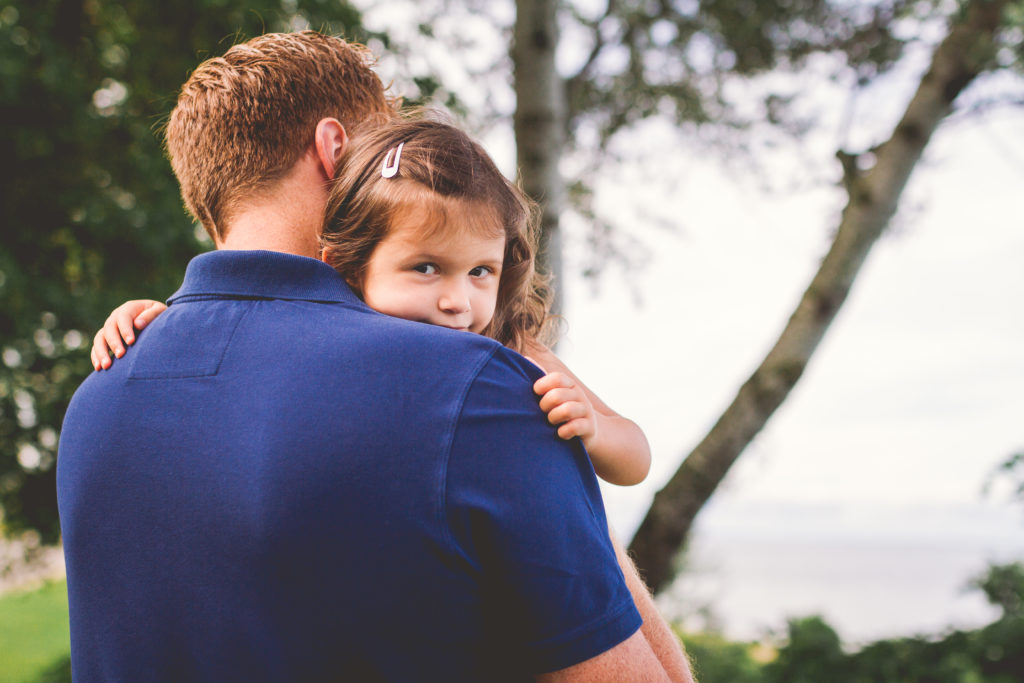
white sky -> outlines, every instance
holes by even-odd
[[[981,482],[995,464],[1024,445],[1024,232],[1019,207],[1024,171],[1021,119],[962,126],[939,134],[904,197],[915,208],[901,213],[893,230],[876,245],[850,298],[791,397],[741,460],[726,489],[730,499],[784,502],[921,503],[977,501]],[[652,263],[637,279],[644,301],[638,307],[613,273],[606,279],[597,298],[578,280],[569,287],[569,336],[562,353],[577,373],[614,406],[646,427],[657,461],[649,481],[632,491],[609,490],[610,503],[628,527],[632,513],[620,508],[649,498],[718,415],[776,337],[822,255],[837,217],[841,193],[827,188],[797,196],[763,195],[751,183],[724,176],[717,164],[692,160],[694,166],[672,204],[687,226],[683,234],[652,236]]]
[[[904,196],[904,209],[868,259],[849,298],[793,393],[747,450],[698,519],[693,551],[681,580],[659,601],[669,618],[687,617],[692,628],[710,625],[693,619],[694,607],[706,601],[728,635],[749,640],[783,628],[786,616],[823,614],[847,642],[982,626],[997,616],[978,593],[963,589],[988,563],[1024,558],[1024,508],[980,496],[983,482],[996,465],[1024,446],[1024,241],[1021,194],[1024,183],[1024,116],[1015,116],[940,130]],[[616,272],[604,277],[598,297],[577,277],[568,284],[569,336],[560,352],[567,363],[611,405],[642,424],[653,446],[654,465],[649,479],[635,488],[604,487],[609,518],[625,537],[633,532],[657,491],[718,416],[776,338],[824,252],[844,198],[833,188],[767,195],[713,161],[692,158],[675,195],[663,201],[684,225],[679,234],[642,230],[652,250],[651,263],[634,281],[644,300],[637,306]],[[643,189],[629,186],[608,201],[627,203]]]

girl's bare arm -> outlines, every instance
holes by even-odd
[[[591,457],[596,473],[611,484],[632,485],[644,480],[649,470],[651,459],[650,448],[645,435],[638,425],[611,409],[569,370],[561,360],[545,346],[533,341],[526,350],[528,356],[548,373],[534,384],[534,391],[542,396],[540,404],[552,424],[560,425],[558,431],[559,437],[567,439],[579,435]]]

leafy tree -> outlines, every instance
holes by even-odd
[[[937,641],[924,638],[899,638],[880,641],[871,644],[849,657],[846,668],[856,674],[851,679],[857,681],[929,681],[954,683],[962,681],[981,680],[979,663],[972,654],[971,634],[956,631]]]
[[[1017,563],[1002,565],[992,565],[984,575],[972,581],[971,585],[981,590],[986,596],[990,603],[1000,608],[1004,618],[1024,618],[1024,565]]]
[[[0,221],[5,235],[0,247],[0,501],[7,532],[36,529],[48,543],[56,540],[59,532],[55,500],[54,462],[61,420],[72,392],[91,369],[85,348],[111,308],[124,299],[144,295],[159,298],[176,290],[187,259],[209,245],[184,213],[175,180],[161,150],[161,126],[191,68],[240,39],[268,31],[311,26],[364,39],[359,14],[346,3],[317,0],[183,0],[172,4],[139,0],[39,0],[35,3],[0,1],[0,150],[10,169],[0,188]]]
[[[1024,667],[1024,564],[1017,562],[1008,564],[990,566],[986,573],[972,582],[973,586],[983,591],[990,603],[1000,608],[1002,613],[1001,618],[977,632],[972,641],[974,660],[980,663],[981,673],[989,680],[1008,683],[1019,679]]]
[[[687,633],[683,638],[701,683],[818,683],[823,681],[841,683],[1012,683],[1019,680],[1024,667],[1024,619],[1019,608],[1024,602],[1024,565],[1013,563],[990,567],[986,573],[972,582],[974,587],[983,591],[992,604],[1002,607],[1002,614],[996,621],[977,630],[953,630],[938,635],[889,638],[870,643],[852,652],[844,648],[836,631],[820,616],[790,619],[785,636],[773,654],[754,658],[750,645],[730,642],[715,634]]]
[[[1024,503],[1024,450],[1013,454],[998,466],[988,477],[984,486],[984,493],[989,494],[998,481],[1002,481],[1011,487],[1010,495],[1018,502]]]
[[[685,645],[687,654],[692,663],[695,677],[702,683],[764,683],[764,677],[761,664],[751,656],[751,645],[727,641],[721,636],[711,633],[685,633],[680,635]]]
[[[672,576],[672,559],[685,541],[697,513],[719,485],[735,461],[793,389],[849,293],[867,255],[896,212],[902,192],[936,128],[953,110],[955,100],[980,73],[1001,67],[1000,58],[1013,62],[1017,59],[1003,43],[1000,31],[1010,20],[1003,14],[1008,2],[1001,0],[975,0],[962,4],[951,18],[947,35],[934,52],[930,67],[889,139],[860,153],[837,150],[848,200],[829,251],[773,347],[702,441],[695,447],[665,487],[658,492],[630,547],[653,589],[663,588]],[[878,17],[879,25],[891,25],[892,15]]]
[[[745,0],[717,0],[710,2],[611,0],[597,10],[558,0],[517,0],[512,48],[516,105],[514,116],[518,166],[524,189],[541,204],[545,263],[557,281],[561,273],[560,213],[569,205],[591,225],[592,272],[598,272],[608,260],[623,259],[622,237],[594,208],[590,172],[617,158],[615,142],[648,119],[669,119],[693,141],[708,140],[719,150],[746,145],[739,133],[765,121],[796,134],[804,131],[798,119],[787,114],[794,97],[771,92],[752,108],[739,106],[728,90],[740,79],[752,79],[777,69],[797,70],[813,56],[832,55],[865,80],[889,68],[900,55],[905,41],[893,35],[893,19],[910,14],[910,2],[891,0],[868,6],[824,0],[802,0],[790,3],[758,3]],[[584,47],[583,55],[568,67],[555,68],[560,35],[569,30]],[[570,158],[581,174],[566,182],[558,167]]]
[[[773,683],[817,683],[821,681],[840,683],[851,680],[849,669],[844,666],[846,656],[842,649],[839,636],[821,617],[814,616],[790,620],[788,627],[788,643],[779,653],[778,658],[765,666],[766,681]]]

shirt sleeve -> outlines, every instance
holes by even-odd
[[[561,440],[540,409],[532,385],[543,373],[519,355],[501,348],[482,369],[468,391],[454,434],[448,463],[446,507],[452,539],[458,551],[479,574],[485,612],[498,614],[510,657],[522,657],[533,674],[557,670],[596,656],[623,641],[639,628],[641,621],[612,549],[599,487],[590,461],[579,439]]]

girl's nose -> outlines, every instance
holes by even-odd
[[[470,304],[468,295],[463,287],[453,286],[444,291],[439,300],[438,305],[441,310],[447,313],[458,314],[470,311]]]

